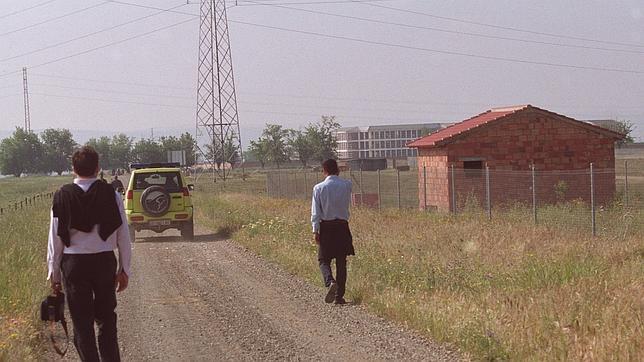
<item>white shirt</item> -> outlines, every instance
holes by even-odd
[[[351,201],[352,181],[342,179],[338,176],[334,175],[330,175],[322,182],[314,186],[313,191],[311,211],[311,221],[314,233],[318,233],[320,229],[320,221],[325,220],[334,220],[336,219],[349,220],[349,208]]]
[[[95,225],[93,230],[88,233],[73,229],[70,230],[70,246],[66,247],[58,235],[58,218],[54,217],[52,210],[48,244],[48,278],[56,282],[61,282],[61,263],[63,254],[94,254],[118,249],[119,261],[119,270],[123,270],[130,277],[131,243],[127,221],[121,196],[115,192],[116,202],[121,214],[122,224],[106,241],[102,240],[98,233],[98,225]],[[81,179],[77,178],[73,182],[82,188],[85,193],[97,179]]]

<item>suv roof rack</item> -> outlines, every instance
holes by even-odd
[[[133,169],[154,168],[178,168],[180,167],[180,163],[176,162],[164,162],[166,163],[161,162],[158,162],[154,163],[134,163],[130,164],[130,169],[135,170]]]

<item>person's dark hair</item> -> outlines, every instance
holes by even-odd
[[[94,175],[97,169],[99,161],[99,156],[97,152],[92,147],[88,146],[84,146],[74,152],[72,158],[72,163],[74,171],[78,176],[85,177],[89,177]]]
[[[329,175],[339,175],[339,169],[336,160],[332,159],[326,159],[322,164],[323,170]]]

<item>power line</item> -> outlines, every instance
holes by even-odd
[[[327,38],[357,42],[374,45],[414,50],[426,52],[443,54],[482,59],[498,61],[554,67],[573,69],[579,69],[622,73],[639,74],[644,74],[644,71],[631,70],[616,68],[587,66],[571,64],[549,62],[535,61],[524,59],[484,55],[453,51],[412,46],[402,44],[382,42],[344,36],[334,35],[280,27],[234,20],[229,20],[229,22],[234,23],[269,29]],[[133,5],[133,4],[120,1],[118,2],[127,5]],[[183,14],[197,16],[189,13],[179,12]],[[365,4],[368,5],[379,6],[381,5]]]
[[[441,54],[498,61],[516,63],[555,67],[573,69],[578,69],[611,72],[633,74],[644,74],[644,71],[615,68],[588,66],[560,63],[527,60],[527,59],[501,57],[476,54],[446,50],[413,46],[395,43],[391,43],[355,38],[344,36],[327,34],[309,31],[300,30],[267,25],[235,20],[229,20],[230,22],[250,26],[295,33],[319,37],[356,42],[366,44],[418,51]]]
[[[175,23],[140,34],[109,43],[99,46],[58,58],[34,65],[30,65],[29,69],[36,68],[54,63],[72,58],[78,56],[86,54],[115,45],[152,34],[161,31],[176,27],[195,20],[196,19],[190,19]],[[20,71],[15,71],[0,75],[1,77],[13,74]]]
[[[386,9],[394,11],[424,16],[444,20],[492,28],[512,31],[537,35],[553,37],[574,40],[598,43],[644,48],[644,45],[629,43],[610,41],[601,40],[583,37],[561,34],[537,31],[512,27],[479,22],[443,16],[436,15],[424,12],[416,11],[388,6],[377,4],[367,3],[363,5]]]
[[[64,89],[76,90],[98,92],[103,93],[134,96],[153,97],[170,98],[179,99],[194,100],[194,97],[183,96],[171,95],[153,94],[147,93],[139,93],[119,91],[109,90],[94,88],[79,87],[63,86],[57,85],[32,83],[31,86],[40,87],[48,87]]]
[[[349,97],[337,97],[321,95],[309,95],[282,93],[250,92],[241,91],[240,94],[247,97],[254,96],[284,98],[320,100],[350,102],[381,103],[412,105],[435,106],[478,106],[487,107],[491,104],[484,102],[444,102],[428,100],[424,101],[396,100],[381,98]],[[180,87],[157,84],[104,80],[62,76],[39,73],[31,73],[30,76],[43,77],[57,79],[112,84],[125,85],[139,87],[179,90],[184,91],[186,90],[193,91],[195,87]],[[90,88],[66,86],[47,84],[33,84],[36,86],[44,86],[68,89],[84,90],[127,95],[154,96],[182,99],[193,99],[193,97],[169,95],[133,93],[95,88]],[[628,105],[610,105],[621,109],[628,108],[641,108],[641,106]],[[560,107],[577,107],[577,105],[559,103],[555,104]],[[292,106],[292,104],[276,103],[265,103],[268,105],[285,105]],[[242,101],[242,103],[251,104],[261,104],[257,102],[246,102]],[[17,86],[5,86],[0,89],[10,88],[14,88]],[[601,108],[607,108],[603,106],[597,106]],[[586,109],[590,107],[580,107]]]
[[[168,104],[158,103],[140,102],[136,101],[116,100],[79,96],[60,95],[45,93],[32,93],[30,94],[43,96],[47,97],[60,98],[75,99],[109,103],[128,104],[150,106],[175,108],[192,109],[195,107],[189,106],[174,105]]]
[[[3,15],[0,16],[0,19],[2,19],[19,14],[36,8],[41,7],[54,2],[58,0],[49,0],[34,5],[30,7],[15,11],[14,12]]]
[[[93,101],[105,103],[126,104],[161,107],[184,109],[193,109],[193,106],[184,106],[159,103],[155,103],[132,101],[118,100],[98,98],[78,96],[60,95],[45,93],[36,93],[30,93],[36,95],[55,98],[74,99],[89,101]],[[285,112],[271,111],[249,110],[242,110],[242,113],[274,114],[279,115],[303,116],[310,117],[319,117],[324,113],[309,113]],[[373,119],[407,121],[417,120],[421,117],[416,118],[402,119],[398,117],[359,116],[354,115],[342,115],[343,117],[347,117],[359,119]]]
[[[431,27],[402,23],[373,19],[355,16],[326,12],[322,11],[298,8],[271,3],[263,3],[251,1],[257,5],[275,7],[302,12],[355,20],[377,24],[398,26],[406,28],[424,30],[482,38],[528,43],[560,47],[575,48],[594,50],[610,51],[627,53],[644,54],[644,51],[597,47],[571,44],[556,43],[518,38],[500,36],[460,31]]]
[[[78,40],[83,39],[105,32],[109,31],[144,20],[149,18],[154,17],[181,7],[185,6],[187,4],[183,4],[167,9],[158,11],[158,12],[137,18],[133,19],[129,21],[96,31],[80,36],[67,40],[30,51],[16,55],[1,59],[0,58],[0,62],[2,62],[37,53],[50,49],[65,45]]]
[[[108,3],[110,1],[103,1],[103,2],[96,4],[83,8],[52,18],[36,23],[29,25],[3,33],[0,33],[0,37],[4,36],[25,30],[32,28],[51,22],[58,20],[80,13],[90,10],[94,8],[99,7]]]
[[[173,89],[182,90],[193,90],[193,87],[180,87],[172,86],[157,84],[146,83],[132,82],[123,81],[107,80],[102,80],[86,78],[74,77],[63,76],[55,75],[40,73],[31,73],[32,77],[34,75],[47,78],[80,81],[91,82],[111,84],[118,84],[136,86],[142,87],[159,88]]]

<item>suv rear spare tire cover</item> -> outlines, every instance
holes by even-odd
[[[170,207],[171,200],[170,196],[163,187],[159,186],[151,186],[144,190],[141,196],[141,204],[144,211],[148,214],[152,216],[161,216],[167,212]]]

